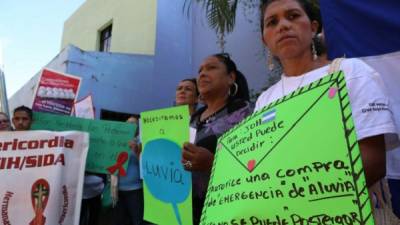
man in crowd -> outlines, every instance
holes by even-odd
[[[14,109],[12,121],[15,129],[15,131],[25,131],[30,130],[33,118],[33,114],[31,109],[25,106],[20,106]]]

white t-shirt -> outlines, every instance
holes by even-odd
[[[384,85],[378,73],[362,61],[358,59],[345,59],[341,62],[340,69],[344,72],[348,90],[356,132],[358,140],[381,134],[385,134],[386,141],[391,140],[391,143],[387,143],[387,150],[393,150],[398,144],[398,139],[392,113],[390,109],[390,103],[386,93]],[[260,95],[256,103],[255,111],[284,96],[301,87],[311,83],[327,75],[330,65],[328,65],[301,75],[303,76],[290,77],[283,75],[281,80]],[[388,152],[388,156],[393,153]],[[390,167],[388,171],[392,171]]]

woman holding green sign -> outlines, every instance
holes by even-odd
[[[198,97],[197,83],[195,78],[192,78],[188,79],[184,79],[179,82],[177,88],[176,86],[175,105],[188,105],[190,115],[192,115],[196,110],[197,105]]]
[[[243,74],[237,70],[236,65],[227,54],[218,54],[207,57],[200,66],[197,82],[201,100],[205,106],[196,111],[192,116],[191,121],[191,127],[197,130],[194,144],[185,143],[183,151],[182,162],[186,170],[192,171],[193,189],[193,220],[194,224],[199,224],[202,210],[215,152],[217,140],[223,133],[238,123],[252,111],[248,102],[249,96],[247,82]]]
[[[358,141],[360,149],[368,188],[372,186],[385,176],[385,135],[390,136],[396,133],[388,98],[385,94],[383,84],[378,73],[359,59],[345,59],[341,61],[336,60],[331,64],[325,58],[321,57],[315,42],[320,21],[319,10],[305,0],[266,0],[261,6],[261,21],[262,41],[269,50],[269,62],[271,70],[272,57],[279,61],[283,69],[282,79],[266,91],[258,99],[256,105],[256,111],[272,102],[332,72],[342,70],[345,75]]]

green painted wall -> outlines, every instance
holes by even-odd
[[[155,49],[157,5],[157,0],[87,0],[64,24],[64,28],[61,48],[65,47],[69,44],[75,45],[84,50],[91,51],[95,51],[99,49],[99,32],[112,22],[111,52],[127,53],[136,54],[154,55]]]

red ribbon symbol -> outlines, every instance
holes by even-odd
[[[44,225],[46,221],[46,216],[45,218],[43,214],[47,204],[49,197],[50,192],[50,188],[48,182],[44,179],[39,179],[32,185],[31,192],[31,199],[33,208],[35,213],[35,217],[34,218],[29,224],[30,225]]]
[[[119,171],[119,175],[122,176],[126,176],[126,172],[124,168],[123,169],[123,165],[128,159],[128,153],[126,152],[122,152],[118,155],[116,164],[115,164],[112,166],[107,168],[107,170],[111,173],[109,174],[114,174],[118,169]]]

